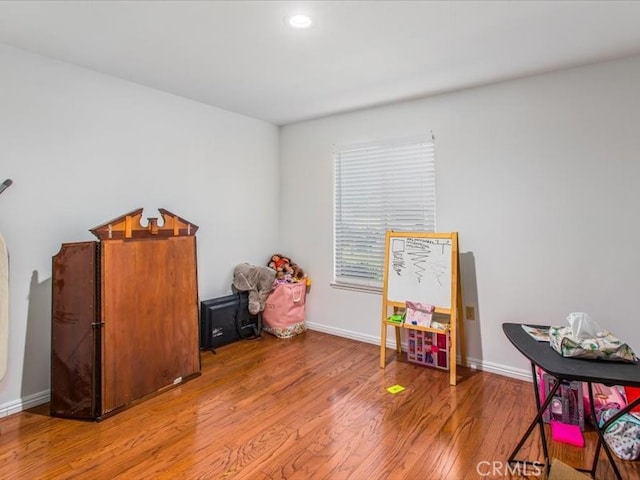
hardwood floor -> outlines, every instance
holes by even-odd
[[[384,370],[379,368],[379,347],[313,331],[285,340],[266,335],[262,339],[238,342],[218,349],[217,354],[202,352],[202,376],[97,423],[49,417],[47,404],[0,420],[0,479],[301,479],[362,480],[405,479],[474,479],[525,478],[503,464],[534,415],[534,401],[531,383],[461,368],[464,378],[455,388],[448,385],[448,373],[392,359]],[[588,467],[591,450],[551,443],[551,455],[572,465]],[[640,479],[640,463],[616,460],[624,479]],[[537,431],[520,455],[538,461],[541,457]],[[597,478],[607,480],[614,477],[606,459],[602,453]],[[386,388],[399,383],[406,389],[398,394],[387,393]],[[530,478],[545,478],[543,474],[529,469]],[[594,432],[587,432],[588,443],[592,443]]]

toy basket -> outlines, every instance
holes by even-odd
[[[305,312],[306,282],[298,282],[296,283],[288,283],[278,284],[266,300],[263,315],[263,330],[280,338],[285,338],[292,337],[305,331]]]

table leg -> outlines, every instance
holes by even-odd
[[[515,457],[522,447],[534,429],[536,424],[539,426],[545,464],[548,474],[550,467],[548,449],[544,425],[542,418],[543,414],[550,404],[554,396],[560,385],[561,381],[556,381],[550,392],[545,392],[545,401],[541,406],[537,377],[535,369],[535,365],[531,363],[532,372],[536,403],[538,410],[536,415],[518,444],[511,454],[508,459],[509,464],[515,463],[532,464],[537,464],[537,462],[524,461],[515,459]]]

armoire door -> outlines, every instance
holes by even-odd
[[[198,343],[198,299],[196,269],[195,236],[146,239],[123,239],[103,240],[101,248],[101,278],[103,334],[102,406],[106,413],[200,373],[200,363]]]
[[[58,254],[53,257],[52,274],[52,327],[51,390],[50,413],[55,416],[82,418],[94,418],[98,415],[99,391],[99,380],[98,343],[100,332],[97,322],[99,307],[96,301],[96,291],[97,241],[63,244]]]

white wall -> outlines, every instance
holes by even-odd
[[[94,240],[88,229],[137,208],[144,207],[144,217],[158,216],[157,208],[165,208],[198,225],[198,274],[201,299],[229,293],[233,267],[240,262],[263,263],[278,246],[278,127],[228,112],[66,64],[0,45],[0,181],[10,177],[15,183],[0,196],[0,229],[10,251],[10,294],[9,361],[7,374],[0,382],[0,416],[48,399],[50,359],[51,259],[63,242]]]
[[[478,320],[465,322],[468,355],[473,363],[491,371],[529,378],[529,366],[505,338],[500,327],[504,321],[562,325],[571,311],[585,311],[640,353],[640,325],[636,300],[640,267],[639,239],[640,119],[640,57],[574,69],[374,109],[291,125],[281,129],[281,175],[289,180],[281,193],[281,217],[287,224],[282,246],[315,280],[307,300],[307,320],[312,328],[379,344],[381,296],[332,288],[332,146],[409,136],[434,130],[437,161],[437,230],[459,232],[465,304],[476,305]]]

